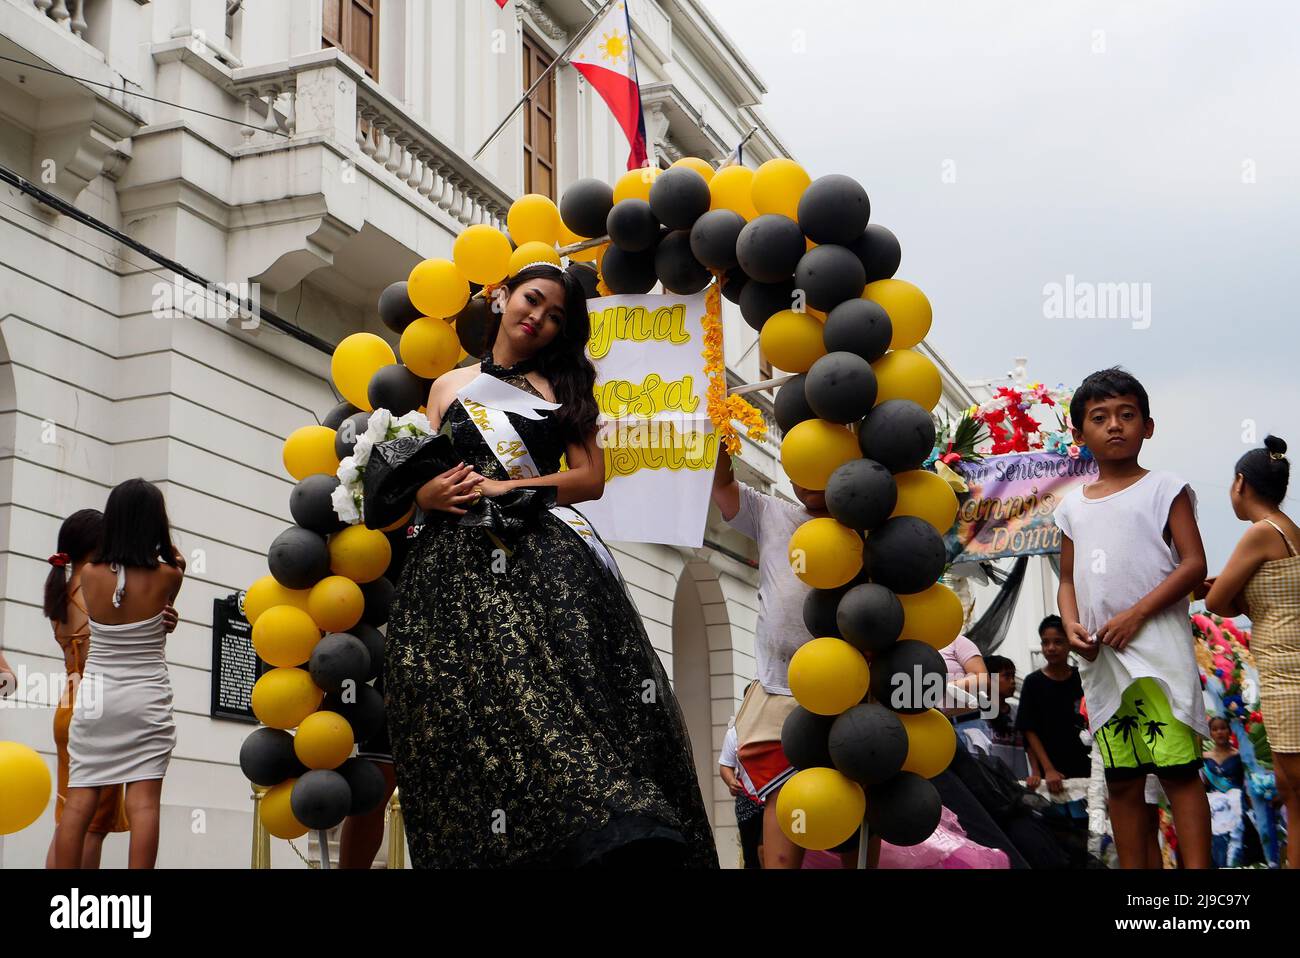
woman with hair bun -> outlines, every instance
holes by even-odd
[[[1246,452],[1237,462],[1229,497],[1237,518],[1251,523],[1222,572],[1203,586],[1208,611],[1227,617],[1248,614],[1252,624],[1251,647],[1260,676],[1260,703],[1273,754],[1277,784],[1291,822],[1300,821],[1300,546],[1300,527],[1279,508],[1287,492],[1290,466],[1284,440],[1268,435],[1263,447]],[[1300,869],[1300,840],[1288,843],[1288,867]]]

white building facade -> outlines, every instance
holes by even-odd
[[[548,60],[556,57],[600,3],[581,0],[393,0],[0,0],[0,95],[0,165],[110,227],[115,235],[37,201],[8,180],[0,184],[0,556],[0,651],[28,676],[60,676],[63,662],[40,607],[41,589],[61,519],[79,508],[101,507],[113,484],[140,475],[161,485],[189,571],[178,604],[182,622],[167,644],[179,741],[163,791],[160,867],[243,867],[249,863],[252,802],[236,758],[250,725],[210,717],[213,604],[266,574],[265,549],[291,521],[280,446],[292,429],[315,422],[334,405],[327,353],[283,331],[230,314],[217,296],[175,297],[175,275],[127,239],[215,283],[233,284],[292,325],[329,344],[361,329],[394,338],[377,320],[377,294],[425,257],[449,257],[454,236],[472,222],[502,224],[511,199],[528,191],[559,194],[580,176],[613,181],[625,168],[628,145],[598,94],[564,66],[477,162],[469,159]],[[616,556],[685,712],[724,868],[740,858],[731,800],[717,774],[718,748],[754,669],[753,641],[757,604],[753,546],[721,524],[714,509],[702,550],[618,542]],[[760,115],[763,83],[698,0],[629,0],[649,136],[659,163],[692,154],[718,163],[752,129],[742,159],[748,166],[798,151],[783,144]],[[0,713],[0,739],[31,744],[54,766],[51,710],[29,684]],[[726,355],[735,382],[764,379],[753,330],[725,303]],[[0,867],[40,867],[53,829],[52,807],[38,824],[0,841]],[[746,441],[741,477],[765,489],[782,489],[778,430],[761,393],[772,439],[763,446]],[[973,396],[942,360],[945,410],[969,406]],[[125,865],[126,836],[109,837],[104,865]],[[273,865],[305,867],[295,850],[273,840]]]

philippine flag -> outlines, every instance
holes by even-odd
[[[645,166],[648,157],[646,129],[632,43],[630,19],[624,1],[620,0],[591,28],[586,37],[570,57],[569,62],[598,92],[611,110],[632,145],[627,166],[629,170]]]

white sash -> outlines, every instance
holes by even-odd
[[[482,374],[456,393],[488,447],[512,479],[538,478],[541,474],[523,440],[506,414],[506,409],[531,419],[541,419],[535,409],[555,410],[561,405],[540,399],[525,391],[486,374]],[[621,574],[614,559],[584,516],[570,506],[553,505],[550,510],[580,537],[614,576],[621,579]]]

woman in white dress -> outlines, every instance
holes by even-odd
[[[173,603],[183,579],[184,561],[173,545],[162,491],[142,478],[121,483],[110,494],[105,508],[103,540],[92,561],[81,570],[81,589],[89,617],[90,650],[74,705],[68,748],[70,764],[67,799],[55,838],[55,867],[72,869],[80,865],[80,849],[103,788],[125,783],[130,832],[129,868],[153,868],[157,857],[161,787],[176,740],[172,709],[172,690],[166,663],[164,609]]]

